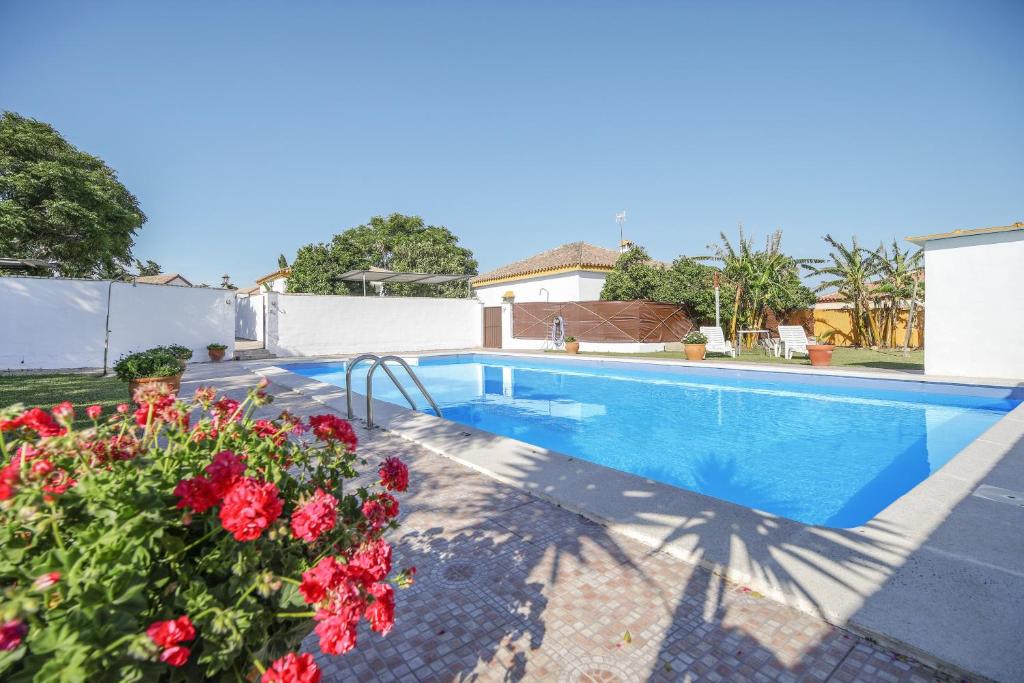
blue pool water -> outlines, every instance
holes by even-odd
[[[1006,389],[714,369],[474,355],[422,358],[415,370],[440,406],[445,418],[610,467],[810,524],[846,528],[863,524],[943,465],[1022,400]],[[343,363],[305,363],[286,366],[295,373],[344,387]],[[380,371],[374,381],[374,397],[400,405],[408,404]],[[366,365],[354,372],[354,391],[364,393]],[[418,399],[416,389],[406,382],[410,395]]]

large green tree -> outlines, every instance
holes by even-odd
[[[640,246],[633,246],[618,257],[613,270],[606,278],[600,296],[600,300],[622,301],[645,300],[656,300],[656,292],[664,277],[664,269],[653,262],[645,249]]]
[[[57,263],[62,275],[85,277],[130,267],[135,235],[146,219],[135,196],[120,183],[115,172],[97,157],[77,149],[48,124],[10,112],[4,112],[0,118],[0,256],[41,259]]]
[[[681,256],[673,262],[671,267],[665,270],[659,284],[654,291],[654,300],[683,304],[698,325],[713,324],[715,320],[714,276],[718,269],[688,257]],[[732,313],[732,304],[736,288],[730,283],[722,279],[720,286],[720,297],[721,319],[724,327],[728,328]]]
[[[375,216],[366,224],[349,229],[333,237],[330,243],[309,244],[300,248],[292,264],[288,284],[289,292],[325,294],[356,294],[362,292],[362,284],[353,282],[339,282],[335,278],[346,271],[376,267],[389,270],[456,275],[472,275],[477,273],[477,263],[471,250],[459,246],[457,237],[444,226],[426,225],[421,217],[394,213],[388,216]],[[463,281],[440,285],[423,285],[392,283],[384,285],[386,294],[398,296],[465,297],[468,287]]]

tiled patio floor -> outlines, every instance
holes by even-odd
[[[782,606],[708,572],[609,532],[605,527],[530,496],[385,432],[359,430],[362,456],[373,460],[399,454],[411,469],[410,491],[400,497],[402,528],[392,536],[398,568],[413,564],[418,568],[416,585],[397,594],[396,625],[386,638],[362,628],[358,648],[341,657],[318,654],[314,635],[304,645],[316,654],[326,681],[676,681],[944,681],[932,670],[806,614]],[[236,391],[256,380],[234,363],[215,370],[186,377],[185,391],[201,382]],[[299,394],[278,388],[273,413],[285,407],[299,414],[323,413],[328,409]]]

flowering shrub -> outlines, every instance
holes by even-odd
[[[139,390],[136,407],[122,406],[105,418],[97,405],[86,410],[94,426],[75,432],[73,407],[66,402],[49,411],[16,407],[0,411],[0,676],[3,680],[207,680],[318,681],[321,676],[311,655],[295,651],[314,620],[322,651],[341,655],[356,646],[356,625],[365,618],[372,630],[385,635],[394,625],[394,588],[411,583],[415,568],[393,573],[391,548],[381,534],[395,526],[400,504],[392,494],[406,490],[409,470],[395,457],[380,465],[377,485],[356,488],[344,482],[356,476],[356,436],[348,422],[331,415],[314,416],[305,422],[284,412],[276,420],[252,419],[253,408],[271,402],[260,385],[242,403],[202,387],[188,403],[152,390]]]

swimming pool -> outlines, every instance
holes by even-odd
[[[620,470],[806,523],[844,529],[863,524],[930,475],[1023,400],[1019,390],[920,382],[588,360],[580,362],[555,359],[472,354],[420,358],[415,371],[438,403],[446,419]],[[344,363],[302,363],[286,365],[290,372],[344,387]],[[403,406],[408,405],[382,372],[375,374],[374,397]],[[354,390],[364,392],[366,364],[354,371]],[[419,397],[409,381],[410,396]]]

